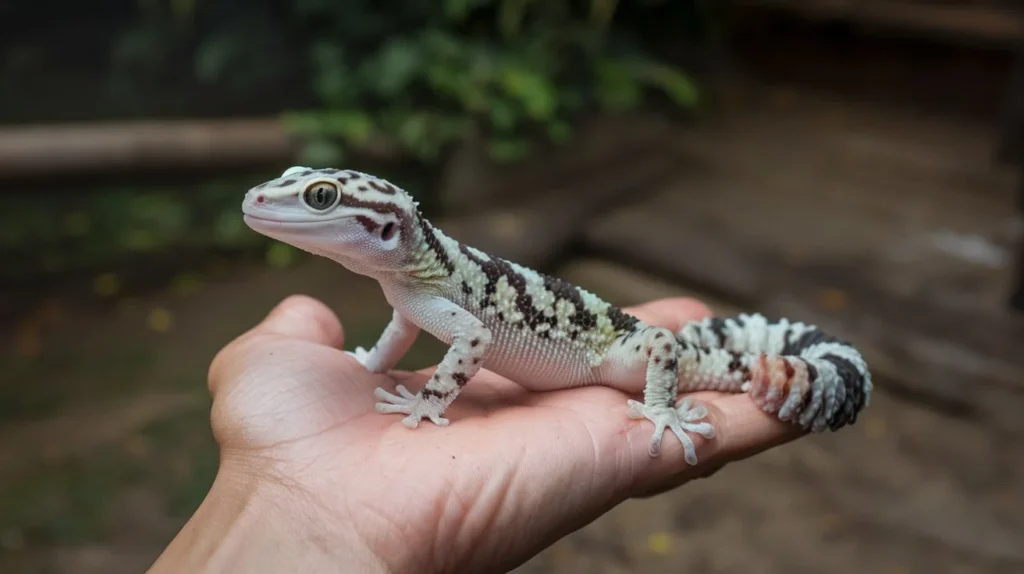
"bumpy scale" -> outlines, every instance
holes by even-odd
[[[386,373],[394,367],[423,329],[450,347],[425,387],[416,394],[398,384],[394,393],[377,388],[377,412],[406,414],[402,423],[413,429],[425,418],[437,425],[449,424],[443,413],[482,366],[537,391],[603,384],[629,393],[643,392],[644,401],[627,400],[627,416],[654,423],[648,454],[658,457],[666,428],[682,443],[688,463],[698,462],[689,432],[712,438],[715,428],[705,420],[707,408],[687,398],[676,404],[678,393],[705,390],[747,393],[765,411],[814,432],[851,425],[869,401],[872,384],[868,367],[856,348],[809,325],[783,320],[772,322],[757,314],[687,323],[678,333],[646,324],[583,289],[460,243],[431,225],[408,194],[385,180],[352,170],[291,167],[278,178],[249,189],[242,205],[246,223],[257,232],[335,261],[354,272],[376,279],[394,310],[392,319],[372,349],[357,348],[350,354],[372,373]]]

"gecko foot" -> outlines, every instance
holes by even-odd
[[[400,384],[396,386],[397,395],[389,392],[382,388],[377,388],[374,395],[382,401],[375,405],[376,412],[385,414],[400,413],[410,415],[402,419],[402,423],[409,428],[417,428],[421,419],[427,418],[437,426],[447,426],[450,421],[440,416],[443,412],[444,407],[437,403],[425,399],[412,393],[405,387]]]
[[[366,367],[366,362],[369,356],[369,352],[361,346],[357,346],[353,351],[343,351],[348,355],[356,359],[362,366]]]
[[[663,406],[650,406],[635,400],[628,400],[629,412],[629,417],[635,419],[644,418],[651,421],[655,424],[655,430],[651,438],[649,446],[649,455],[656,458],[660,455],[663,433],[666,428],[670,429],[677,437],[683,446],[685,454],[685,460],[692,465],[697,465],[697,459],[695,446],[691,438],[687,435],[686,431],[695,432],[709,439],[714,437],[716,431],[710,422],[698,422],[709,414],[707,408],[703,405],[693,405],[691,398],[685,398],[677,407]]]

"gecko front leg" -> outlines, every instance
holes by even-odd
[[[375,407],[378,413],[401,413],[409,415],[401,420],[408,428],[417,428],[421,419],[427,419],[439,426],[446,426],[450,421],[442,416],[466,384],[481,368],[484,356],[492,340],[491,332],[478,318],[450,301],[439,298],[430,298],[420,303],[419,315],[431,323],[448,325],[452,335],[450,347],[422,391],[414,395],[401,385],[396,386],[397,395],[380,388],[376,389],[375,396],[381,400]]]
[[[345,352],[353,357],[370,372],[379,374],[388,372],[395,367],[412,346],[420,332],[420,328],[411,322],[395,309],[391,320],[382,332],[377,341],[369,351],[357,346],[353,352]]]

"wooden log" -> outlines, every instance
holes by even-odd
[[[0,180],[33,180],[92,175],[100,173],[173,169],[197,169],[281,162],[294,156],[297,147],[275,119],[249,119],[244,120],[190,121],[158,121],[18,127],[0,130]]]
[[[0,129],[0,183],[53,181],[62,179],[145,172],[177,172],[243,168],[283,164],[295,160],[300,149],[300,142],[291,136],[277,118],[201,120],[182,120],[40,125]],[[374,142],[358,151],[375,159],[386,160],[394,159],[396,153],[393,147],[381,142]]]
[[[821,20],[843,20],[859,24],[928,34],[949,40],[987,43],[1002,47],[1013,47],[1024,35],[1024,24],[1016,14],[1007,8],[995,6],[955,4],[939,4],[890,0],[738,0],[734,3],[740,8],[755,8],[776,10],[808,19]]]

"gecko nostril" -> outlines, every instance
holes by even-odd
[[[256,202],[259,203],[264,203],[266,198],[265,197],[265,196],[261,194],[256,197]]]

